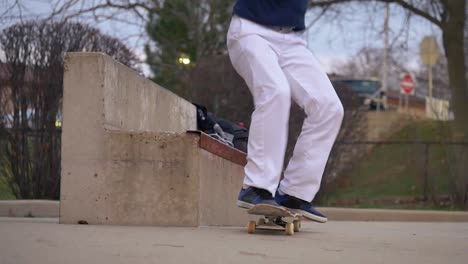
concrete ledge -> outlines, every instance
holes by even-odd
[[[169,91],[146,79],[108,56],[98,53],[67,53],[65,60],[61,165],[60,223],[72,224],[82,222],[93,224],[198,226],[198,197],[199,179],[196,168],[197,164],[192,162],[192,156],[198,155],[199,137],[185,134],[187,130],[197,129],[195,106]]]
[[[320,208],[319,210],[325,214],[329,220],[336,221],[370,221],[415,222],[468,222],[468,212],[453,211],[437,211],[415,210],[399,210],[377,209],[362,209],[340,208]]]
[[[35,200],[14,200],[10,201],[0,201],[0,217],[48,217],[52,218],[59,217],[59,201]]]

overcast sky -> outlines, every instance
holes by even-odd
[[[336,64],[346,61],[362,47],[383,47],[383,37],[384,9],[369,11],[364,10],[361,12],[358,7],[347,14],[330,19],[329,17],[318,20],[306,33],[309,47],[325,68],[327,72],[332,72]],[[144,28],[140,25],[131,25],[114,21],[97,23],[93,20],[85,20],[85,21],[99,28],[102,32],[116,37],[125,41],[140,57],[144,57],[143,46],[146,40],[141,37],[144,33]],[[408,44],[408,48],[405,54],[407,56],[409,67],[416,68],[420,62],[418,52],[419,43],[425,35],[434,34],[438,35],[439,31],[429,23],[422,19],[411,19],[411,31],[408,39],[401,40]],[[49,13],[51,4],[57,1],[43,0],[23,0],[25,9],[23,10],[25,18],[31,18],[44,16]],[[404,20],[401,10],[395,6],[392,6],[391,10],[390,27],[391,25],[390,37],[392,41],[399,31]],[[0,0],[0,11],[10,4],[14,1],[12,0]],[[313,12],[309,12],[307,18],[307,24],[318,16]],[[124,17],[132,21],[138,21],[127,13]],[[144,69],[145,73],[149,73],[147,69]]]

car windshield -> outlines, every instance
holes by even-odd
[[[374,94],[379,88],[379,83],[378,81],[366,80],[340,80],[339,82],[343,83],[351,87],[351,89],[360,94]]]

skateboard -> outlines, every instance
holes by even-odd
[[[262,216],[256,221],[249,221],[247,228],[247,232],[252,235],[257,230],[270,230],[285,231],[286,235],[292,235],[296,232],[299,232],[301,227],[301,223],[300,219],[301,215],[297,214],[291,212],[285,208],[272,205],[263,204],[256,205],[247,211],[248,214],[253,215]]]

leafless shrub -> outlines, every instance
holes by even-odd
[[[79,23],[72,23],[36,21],[30,21],[23,23],[19,23],[3,30],[0,34],[0,48],[3,52],[3,57],[0,57],[0,98],[2,105],[0,112],[0,177],[5,177],[13,193],[17,198],[28,199],[34,198],[49,199],[58,199],[60,182],[60,157],[61,129],[56,123],[60,118],[63,89],[63,59],[65,52],[91,51],[107,53],[127,66],[134,67],[136,61],[135,57],[129,49],[119,41],[113,38],[103,35],[97,30]]]

